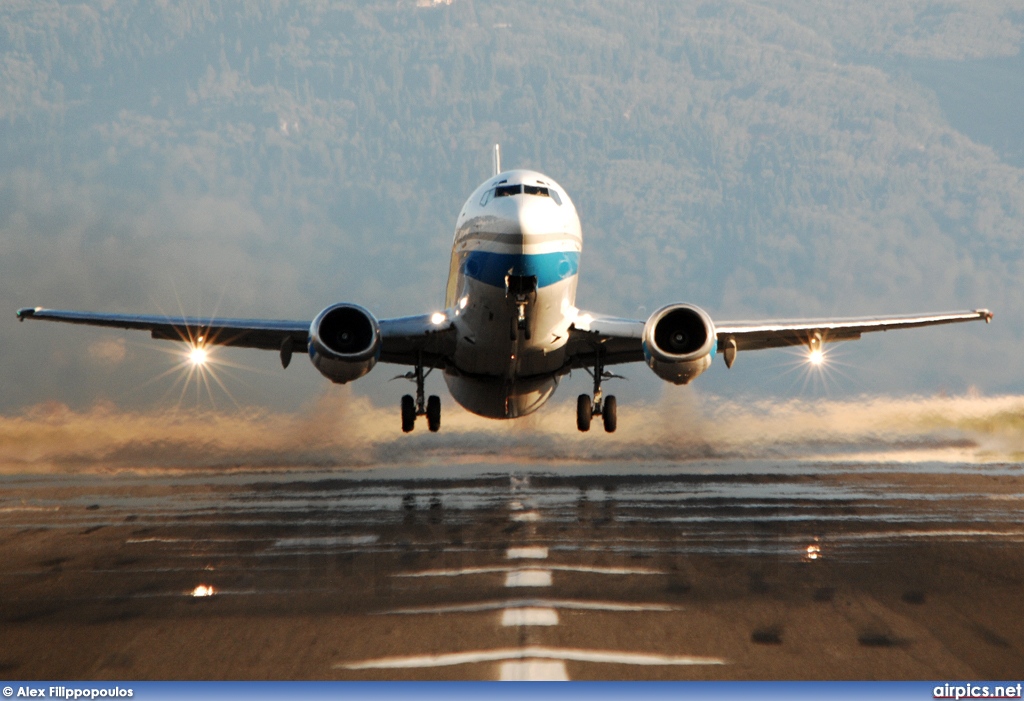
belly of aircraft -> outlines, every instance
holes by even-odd
[[[468,304],[460,312],[456,325],[459,333],[453,362],[457,369],[468,374],[498,377],[524,377],[556,373],[563,367],[565,360],[564,350],[568,334],[563,305],[566,289],[575,280],[565,280],[537,291],[536,299],[527,310],[527,331],[518,329],[518,310],[506,297],[505,290],[471,280],[466,283]]]
[[[492,418],[512,418],[530,413],[541,407],[553,393],[565,364],[565,349],[568,333],[564,310],[566,295],[574,292],[575,277],[540,288],[527,311],[527,329],[519,329],[517,308],[507,297],[504,289],[469,279],[463,281],[464,298],[468,301],[457,317],[458,342],[445,378],[453,398],[469,411]]]

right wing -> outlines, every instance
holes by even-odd
[[[993,316],[987,308],[969,311],[897,316],[791,320],[725,322],[715,326],[719,343],[719,352],[724,352],[734,341],[736,350],[740,351],[813,344],[859,339],[863,333],[982,320],[990,322]]]
[[[737,351],[755,350],[800,345],[811,347],[824,343],[859,339],[863,333],[982,320],[989,322],[993,315],[987,308],[969,311],[897,316],[725,322],[715,324],[719,352],[725,355],[727,364],[731,366]],[[603,365],[644,361],[643,336],[645,321],[603,316],[581,311],[570,329],[569,353],[571,368],[592,367],[599,351]]]

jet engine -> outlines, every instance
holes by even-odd
[[[662,308],[652,314],[645,325],[643,335],[643,349],[647,364],[662,379],[678,384],[686,384],[710,367],[717,345],[717,339],[714,324],[706,312],[696,306],[685,304],[674,304]]]
[[[379,359],[382,341],[379,326],[375,318],[366,310],[354,304],[337,304],[323,310],[313,321],[310,328],[308,350],[312,363],[324,376],[336,383],[346,383],[362,377],[372,369]]]

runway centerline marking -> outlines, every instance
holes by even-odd
[[[528,569],[519,570],[508,572],[505,582],[505,587],[547,587],[552,585],[552,574],[550,570]]]
[[[537,569],[529,566],[493,566],[491,567],[472,567],[456,569],[434,569],[392,574],[396,577],[447,577],[480,574],[511,573]],[[544,564],[544,570],[611,575],[663,575],[668,573],[660,570],[633,568],[563,565]]]
[[[363,535],[334,536],[316,537],[295,537],[279,538],[274,542],[273,547],[278,548],[289,548],[323,546],[323,547],[336,546],[373,545],[379,540],[379,536],[375,534],[367,534]]]
[[[505,648],[426,655],[388,657],[351,662],[336,663],[331,667],[351,670],[374,669],[403,669],[451,666],[486,662],[533,659],[556,660],[646,666],[673,666],[718,665],[729,664],[726,659],[702,656],[673,656],[605,650],[594,650],[537,646],[525,646],[518,648]]]
[[[499,671],[499,681],[569,681],[568,673],[564,661],[546,660],[516,660],[502,662]]]
[[[506,559],[548,559],[548,547],[513,547],[506,550]]]
[[[398,609],[380,612],[379,615],[420,615],[444,613],[472,613],[514,608],[544,607],[548,608],[574,610],[590,610],[612,612],[644,612],[657,611],[664,612],[681,610],[680,607],[655,603],[629,603],[530,598],[532,599],[502,600],[488,601],[476,603]]]
[[[559,624],[558,612],[554,608],[520,607],[518,608],[506,608],[503,612],[500,623],[503,627],[526,626],[553,626]]]
[[[521,512],[516,512],[511,514],[510,519],[516,522],[536,522],[542,520],[538,511],[523,511]]]

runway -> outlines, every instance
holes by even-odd
[[[0,671],[10,679],[1016,679],[1024,675],[1024,600],[1021,596],[1024,486],[1021,465],[746,459],[643,463],[499,462],[428,468],[242,470],[168,474],[24,475],[4,478],[0,514]]]

